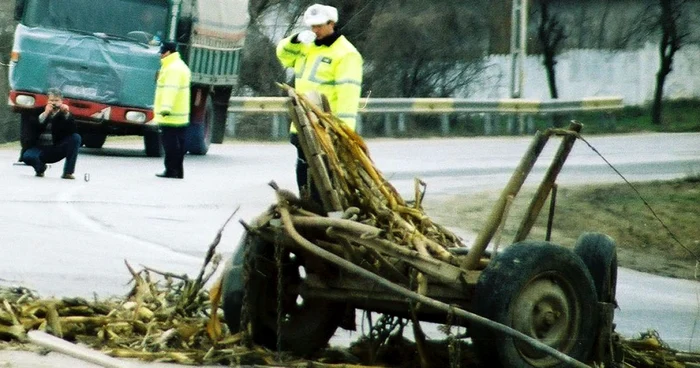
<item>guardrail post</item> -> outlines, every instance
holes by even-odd
[[[490,114],[484,114],[483,117],[483,125],[484,135],[488,136],[492,135],[493,131],[492,126],[492,115]]]
[[[392,130],[392,126],[391,115],[389,114],[385,114],[384,117],[384,134],[386,137],[390,137],[393,135]]]
[[[275,113],[274,115],[273,113],[272,119],[271,136],[273,140],[278,140],[280,137],[280,118],[279,114]]]
[[[226,135],[230,137],[235,137],[237,119],[236,118],[235,113],[228,112],[227,116],[226,131]]]
[[[513,135],[515,134],[515,128],[516,116],[514,115],[509,115],[508,117],[506,129],[506,134]]]
[[[535,129],[535,126],[534,119],[533,115],[527,115],[527,133],[529,134],[534,133]]]
[[[440,116],[441,124],[441,135],[444,136],[448,136],[450,132],[449,117],[447,114],[443,114]]]
[[[526,132],[526,122],[525,115],[521,114],[519,114],[518,116],[517,114],[518,122],[518,134],[521,135],[525,134]]]
[[[398,116],[397,127],[398,133],[401,134],[405,133],[406,131],[406,116],[404,113],[400,113]]]
[[[355,130],[358,135],[362,135],[362,128],[363,126],[362,121],[362,117],[359,113],[356,118],[356,126]]]
[[[615,114],[606,111],[601,114],[601,118],[602,122],[603,122],[602,127],[605,131],[614,131],[616,126],[616,118]]]

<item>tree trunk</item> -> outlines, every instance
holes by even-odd
[[[555,70],[555,66],[556,62],[554,53],[550,52],[545,52],[544,59],[544,63],[546,71],[549,89],[550,91],[550,96],[553,100],[558,98],[558,92],[556,83]]]
[[[659,21],[661,29],[661,39],[659,47],[660,55],[660,67],[656,76],[656,84],[651,114],[652,125],[662,125],[662,113],[663,91],[666,78],[672,70],[673,61],[675,54],[683,46],[683,41],[689,34],[679,31],[679,25],[682,24],[680,18],[683,13],[683,9],[686,2],[685,0],[659,0],[659,3],[661,11]]]
[[[538,37],[542,48],[543,58],[543,64],[545,68],[550,95],[551,99],[558,99],[558,91],[556,81],[556,75],[555,66],[557,62],[556,58],[559,48],[566,37],[563,26],[556,15],[551,15],[549,11],[549,0],[542,0],[540,4],[540,23],[538,27]],[[560,114],[552,114],[552,124],[555,128],[564,126],[564,117]]]
[[[662,111],[663,89],[668,72],[664,72],[663,70],[659,70],[656,77],[656,84],[651,112],[651,119],[653,125],[662,125]]]

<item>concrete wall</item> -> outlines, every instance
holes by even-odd
[[[622,51],[576,50],[568,51],[558,56],[556,67],[556,79],[560,99],[579,99],[584,97],[618,95],[623,96],[625,105],[641,105],[651,102],[655,86],[655,79],[659,64],[659,57],[656,45],[648,44],[644,48],[637,50]],[[700,99],[700,73],[696,70],[700,62],[700,45],[687,45],[676,54],[672,73],[668,77],[665,87],[665,99]],[[481,85],[473,90],[470,98],[486,99],[510,97],[511,58],[507,55],[494,55],[487,57],[488,68]],[[550,95],[541,56],[528,56],[524,72],[524,98],[541,99],[549,99]]]

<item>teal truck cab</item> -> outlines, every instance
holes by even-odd
[[[101,148],[108,136],[129,135],[142,135],[147,156],[161,156],[161,149],[158,128],[153,122],[153,101],[157,73],[160,67],[159,45],[162,40],[177,40],[181,55],[192,71],[190,124],[187,133],[187,149],[192,154],[206,154],[211,143],[221,143],[224,138],[227,106],[231,93],[237,82],[242,50],[248,22],[248,0],[104,0],[97,2],[82,0],[16,0],[15,19],[19,22],[15,32],[9,71],[10,92],[8,101],[13,111],[20,115],[22,148],[26,139],[25,127],[36,119],[47,103],[47,90],[53,86],[60,89],[75,118],[85,147]]]

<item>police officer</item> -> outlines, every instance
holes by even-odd
[[[363,60],[360,54],[348,40],[334,28],[338,19],[338,12],[336,8],[327,5],[313,4],[304,12],[303,19],[305,25],[311,28],[281,40],[276,49],[278,58],[284,67],[295,68],[295,88],[300,93],[315,91],[328,97],[331,111],[351,129],[355,130],[363,72]],[[292,124],[290,132],[290,142],[296,146],[298,157],[296,169],[297,182],[301,194],[308,190],[315,201],[321,204],[320,197],[314,188],[306,188],[308,177],[308,166],[299,142],[295,127]]]
[[[156,174],[157,177],[184,179],[183,161],[186,152],[185,141],[185,134],[186,128],[189,123],[190,107],[190,90],[191,72],[187,65],[182,61],[175,42],[167,41],[162,43],[160,50],[161,64],[156,87],[154,102],[154,120],[159,125],[161,132],[161,138],[165,153],[164,163],[166,171]]]

